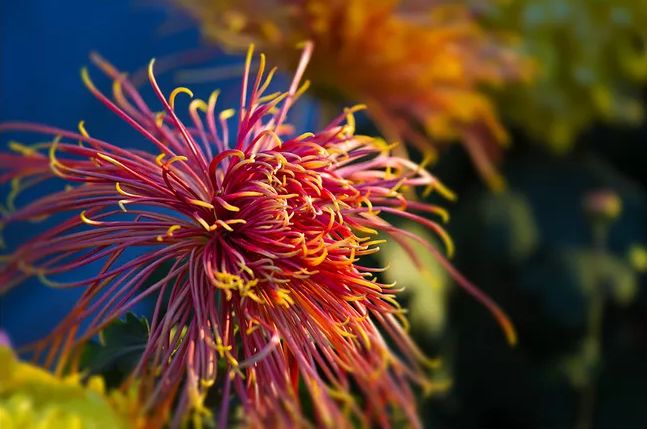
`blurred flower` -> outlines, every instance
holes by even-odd
[[[620,216],[622,209],[622,201],[617,193],[611,189],[598,189],[587,193],[583,199],[583,206],[585,213],[593,219],[608,222],[615,220]]]
[[[647,272],[647,250],[644,245],[634,244],[629,247],[628,253],[628,257],[630,264],[637,272],[642,273]]]
[[[0,346],[12,347],[11,346],[11,342],[8,335],[2,330],[0,330]]]
[[[59,378],[41,368],[19,361],[13,352],[8,346],[0,344],[0,425],[3,429],[22,428],[57,429],[79,428],[88,429],[122,429],[143,427],[137,420],[129,418],[128,414],[121,412],[127,410],[128,399],[119,393],[106,394],[102,378],[92,377],[85,385],[81,383],[78,375],[65,378]]]
[[[537,139],[550,145],[555,150],[560,152],[570,149],[578,135],[597,120],[620,124],[638,124],[644,117],[641,101],[641,90],[647,79],[647,2],[631,0],[605,0],[601,1],[583,0],[492,0],[488,2],[475,2],[490,19],[494,28],[517,32],[524,42],[526,52],[536,59],[539,67],[535,84],[522,88],[511,88],[501,100],[506,114]]]
[[[55,287],[85,287],[85,292],[69,315],[36,350],[47,350],[47,364],[57,361],[59,369],[75,361],[75,345],[89,338],[147,296],[157,296],[148,343],[136,371],[150,411],[162,420],[173,403],[176,407],[175,426],[192,410],[196,419],[211,419],[211,411],[202,405],[210,386],[214,385],[222,407],[218,413],[219,427],[226,427],[233,395],[243,408],[246,421],[252,427],[295,427],[313,423],[318,427],[349,427],[355,422],[386,427],[397,417],[419,426],[411,382],[433,390],[425,375],[426,359],[403,329],[404,317],[396,301],[394,285],[381,284],[375,276],[382,270],[359,265],[362,256],[378,252],[380,241],[370,237],[382,230],[409,248],[410,241],[423,243],[462,285],[495,313],[513,342],[515,333],[498,307],[459,275],[432,244],[392,225],[378,215],[384,213],[416,221],[442,237],[451,253],[451,241],[439,224],[420,214],[447,215],[440,207],[408,200],[400,190],[423,187],[451,197],[451,193],[421,166],[390,154],[391,147],[381,140],[354,134],[353,107],[318,132],[296,135],[285,121],[289,109],[305,88],[298,85],[313,48],[307,44],[288,92],[265,94],[274,70],[265,75],[265,57],[261,55],[257,76],[250,81],[252,50],[248,52],[235,134],[226,121],[236,115],[231,108],[215,114],[218,91],[205,100],[195,99],[188,104],[188,123],[180,119],[174,108],[177,94],[193,95],[187,88],[175,88],[166,100],[149,66],[149,81],[165,112],[154,113],[126,77],[97,56],[93,60],[113,81],[114,102],[98,90],[84,69],[84,83],[97,98],[150,141],[160,154],[125,148],[89,136],[82,122],[79,133],[23,123],[5,123],[0,130],[23,130],[59,136],[47,146],[48,155],[41,154],[38,147],[14,146],[21,156],[0,159],[6,177],[25,184],[55,176],[76,185],[4,214],[4,224],[67,212],[74,215],[23,244],[0,265],[0,283],[6,289],[32,275]],[[54,278],[83,266],[96,268],[96,274],[87,279],[62,284]],[[161,279],[146,283],[153,272],[166,265],[171,266]],[[314,415],[307,415],[299,391],[310,396]]]
[[[500,87],[510,82],[528,79],[531,69],[530,64],[517,55],[509,38],[498,37],[482,28],[464,5],[446,2],[422,2],[411,0],[264,0],[229,1],[225,0],[176,0],[198,20],[206,37],[235,52],[244,50],[250,42],[256,43],[272,54],[272,58],[292,66],[297,64],[292,47],[303,40],[313,40],[317,48],[307,77],[312,78],[317,92],[323,98],[340,97],[368,104],[368,113],[390,141],[403,140],[434,156],[439,145],[454,141],[462,142],[482,175],[493,188],[501,188],[503,181],[493,166],[507,137],[488,95],[482,91],[482,86]]]

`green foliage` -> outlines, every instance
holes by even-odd
[[[93,374],[100,374],[104,376],[108,385],[113,386],[118,384],[133,370],[145,348],[149,333],[149,324],[144,316],[139,317],[129,312],[124,319],[113,322],[102,331],[98,342],[90,342],[85,345],[81,360],[81,367]]]
[[[471,198],[467,196],[469,209],[464,211],[461,217],[456,220],[456,225],[461,229],[454,235],[460,240],[470,236],[469,243],[465,241],[458,243],[458,252],[464,254],[487,254],[491,259],[502,265],[517,266],[527,260],[537,249],[540,243],[539,233],[534,214],[527,198],[520,192],[512,190],[501,193],[484,192]]]
[[[387,282],[395,282],[405,290],[399,298],[403,299],[408,312],[408,317],[414,329],[423,332],[431,337],[436,337],[444,331],[446,320],[448,293],[450,284],[447,273],[440,265],[434,256],[422,245],[418,243],[411,242],[411,249],[419,261],[419,266],[415,265],[404,249],[394,239],[388,239],[386,243],[382,244],[379,255],[382,265],[390,267],[384,274]],[[410,232],[430,242],[436,242],[427,229],[411,222],[403,222],[400,226]]]
[[[636,124],[642,120],[644,114],[640,99],[640,89],[647,80],[647,2],[640,0],[493,0],[483,12],[493,27],[515,33],[521,38],[527,53],[536,59],[538,70],[535,84],[528,87],[507,90],[500,103],[509,117],[537,139],[548,144],[556,151],[568,150],[580,132],[589,127],[594,121],[599,120],[621,124]]]
[[[483,195],[478,203],[478,218],[482,225],[484,251],[491,252],[504,260],[516,263],[525,260],[536,250],[539,240],[539,236],[531,207],[525,197],[520,193],[511,191],[506,193],[496,194],[490,193]]]
[[[635,297],[638,289],[638,277],[636,272],[625,260],[608,253],[601,254],[588,248],[559,248],[551,250],[549,254],[525,268],[522,274],[520,285],[535,298],[537,304],[543,315],[549,316],[552,322],[560,326],[583,331],[588,322],[590,305],[599,293],[603,299],[618,305],[629,305]]]

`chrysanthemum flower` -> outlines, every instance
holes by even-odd
[[[274,70],[265,75],[265,58],[261,56],[256,77],[250,81],[252,52],[248,54],[235,132],[230,132],[232,109],[215,114],[218,94],[190,101],[186,122],[179,118],[174,108],[178,94],[193,95],[187,88],[177,88],[166,98],[157,84],[150,64],[149,81],[165,111],[154,112],[125,77],[98,57],[94,62],[114,80],[114,101],[104,95],[83,71],[84,83],[97,98],[151,142],[155,153],[123,148],[89,135],[82,124],[79,133],[20,123],[0,124],[0,131],[25,130],[58,136],[41,154],[38,147],[13,145],[18,154],[0,156],[5,177],[28,184],[54,176],[73,184],[64,191],[40,198],[2,216],[6,224],[70,211],[71,217],[22,245],[1,262],[0,283],[5,288],[32,275],[55,287],[85,287],[85,292],[69,315],[38,348],[47,350],[47,364],[58,362],[59,371],[74,363],[74,348],[147,296],[157,296],[148,343],[136,372],[149,406],[159,416],[173,405],[178,424],[189,409],[208,417],[210,412],[201,405],[210,387],[222,405],[215,416],[224,428],[234,396],[243,409],[246,423],[253,427],[350,427],[352,422],[387,427],[398,417],[418,426],[411,384],[433,389],[425,377],[425,360],[403,328],[404,317],[395,299],[396,289],[377,280],[377,269],[360,265],[361,257],[380,251],[373,235],[382,230],[403,243],[419,239],[453,271],[433,245],[379,217],[382,213],[414,220],[436,232],[451,247],[451,242],[439,224],[421,214],[446,216],[442,208],[406,199],[401,189],[423,188],[451,195],[431,174],[410,161],[392,156],[384,141],[354,134],[353,109],[348,109],[321,132],[296,135],[285,121],[288,111],[305,87],[298,86],[313,48],[307,45],[288,92],[265,94]],[[514,332],[497,306],[454,272],[456,278],[495,313],[514,342]],[[98,266],[92,277],[63,285],[57,276],[84,266]],[[169,270],[151,285],[146,279],[165,265]],[[312,404],[301,403],[304,391]]]
[[[481,86],[499,87],[513,81],[527,80],[531,73],[531,65],[514,51],[512,41],[507,37],[500,37],[483,29],[465,5],[447,2],[418,2],[410,0],[245,0],[239,1],[217,0],[176,0],[199,22],[206,37],[235,52],[244,51],[250,42],[256,43],[271,54],[272,59],[294,67],[297,62],[290,48],[302,40],[314,40],[316,49],[308,74],[321,96],[329,97],[333,94],[368,105],[368,113],[389,140],[410,142],[425,153],[435,156],[437,148],[445,143],[459,141],[463,143],[481,174],[493,188],[500,188],[503,182],[493,165],[499,160],[501,145],[507,141],[507,134],[498,119],[496,109]]]

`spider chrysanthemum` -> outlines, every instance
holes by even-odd
[[[252,427],[348,427],[356,423],[388,427],[397,418],[419,425],[411,385],[430,386],[425,376],[425,359],[402,327],[404,317],[395,299],[396,289],[377,280],[379,269],[362,266],[361,257],[379,251],[376,232],[386,232],[402,243],[420,238],[397,228],[379,216],[384,213],[412,219],[434,230],[451,248],[451,243],[439,224],[423,215],[446,216],[442,208],[409,199],[400,190],[422,188],[450,194],[431,174],[409,160],[392,156],[384,141],[354,134],[353,109],[348,109],[320,132],[296,135],[285,121],[288,111],[305,87],[298,85],[313,48],[307,44],[288,92],[265,94],[274,71],[265,74],[265,58],[261,55],[256,77],[250,79],[252,51],[247,56],[239,112],[228,109],[216,114],[217,91],[206,100],[192,99],[184,122],[174,110],[176,95],[191,91],[178,87],[166,98],[155,81],[152,62],[148,72],[151,86],[165,110],[154,112],[125,77],[97,56],[94,62],[114,80],[112,100],[97,89],[84,70],[83,78],[91,93],[151,142],[155,152],[124,148],[90,136],[81,124],[79,133],[20,123],[0,124],[0,130],[26,130],[57,136],[52,142],[37,146],[12,145],[17,153],[0,155],[1,179],[13,179],[15,190],[55,176],[73,185],[3,214],[3,225],[65,212],[71,216],[22,245],[1,261],[0,282],[6,288],[34,275],[52,286],[86,288],[73,310],[38,348],[47,350],[47,362],[63,370],[74,362],[75,347],[148,296],[157,297],[148,342],[135,373],[150,410],[176,409],[176,424],[190,411],[211,414],[201,405],[208,391],[221,401],[214,418],[225,428],[234,398],[244,411],[245,423]],[[100,264],[92,277],[67,284],[57,283],[57,275]],[[500,318],[512,339],[513,333],[497,306],[457,275],[458,279]],[[432,244],[422,241],[453,271]],[[167,268],[152,284],[151,273]]]

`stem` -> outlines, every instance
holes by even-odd
[[[581,389],[581,393],[577,421],[575,429],[591,429],[593,425],[597,388],[597,374],[599,369],[602,352],[602,334],[604,314],[605,298],[604,284],[598,280],[594,285],[589,300],[587,333],[584,342],[585,348],[583,352],[591,354],[593,358],[591,362],[587,362],[593,373]],[[594,265],[592,269],[599,270],[607,253],[608,223],[598,221],[593,224],[593,235]],[[595,277],[599,279],[600,275]]]

